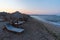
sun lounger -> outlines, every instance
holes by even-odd
[[[17,28],[9,24],[7,24],[5,25],[7,30],[14,32],[20,33],[24,31],[25,30],[21,28]]]
[[[16,24],[22,24],[26,21],[18,21],[18,23],[13,23]]]

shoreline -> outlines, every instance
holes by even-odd
[[[30,16],[37,19],[43,22],[55,25],[55,26],[59,26],[60,28],[60,24],[58,23],[53,22],[44,20],[45,19],[40,18],[37,16]]]
[[[60,25],[55,25],[55,24],[48,21],[46,21],[37,17],[31,16],[32,17],[43,23],[48,30],[51,31],[52,31],[58,35],[60,32]]]

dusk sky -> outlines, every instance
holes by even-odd
[[[4,11],[9,12],[19,11],[27,14],[60,14],[60,0],[0,0],[0,12]]]

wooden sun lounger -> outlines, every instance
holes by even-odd
[[[6,24],[5,27],[7,30],[14,32],[20,33],[24,31],[25,30],[21,28],[17,28],[9,24]]]

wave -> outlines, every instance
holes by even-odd
[[[49,21],[44,19],[44,18],[39,17],[41,16],[30,16],[32,17],[42,21],[45,22],[56,25],[56,26],[60,26],[60,23],[56,22]]]

